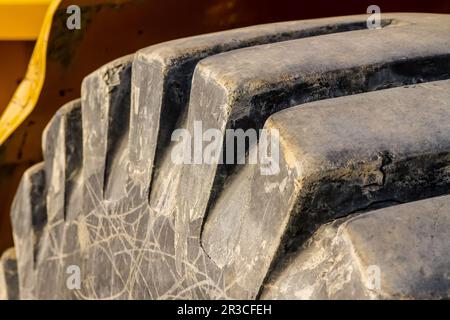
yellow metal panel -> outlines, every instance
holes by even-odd
[[[51,0],[0,0],[0,5],[38,5],[43,4],[48,5],[53,1]]]
[[[0,0],[0,40],[33,40],[37,39],[46,11],[52,0]]]
[[[53,16],[61,1],[62,0],[53,0],[50,4],[46,13],[36,46],[33,52],[27,72],[24,79],[19,86],[14,94],[12,99],[3,113],[0,118],[0,146],[9,136],[23,121],[30,113],[33,109],[39,96],[44,81],[45,75],[46,57],[48,40]]]

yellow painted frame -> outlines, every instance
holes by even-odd
[[[60,4],[62,0],[39,0],[35,1],[27,0],[0,0],[0,7],[5,8],[9,5],[14,7],[27,6],[27,4],[35,3],[37,5],[44,5],[48,7],[44,17],[40,31],[26,74],[0,118],[0,145],[4,143],[5,141],[14,131],[27,117],[33,109],[38,99],[45,79],[46,61],[47,46],[54,13]],[[16,4],[12,5],[13,1]]]
[[[53,0],[0,0],[0,41],[9,40],[36,40],[39,34],[40,29],[44,19],[46,11]]]

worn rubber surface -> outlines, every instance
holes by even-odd
[[[19,289],[17,267],[17,260],[14,248],[10,248],[4,252],[0,258],[0,300],[15,300],[19,298]]]
[[[448,231],[450,225],[449,214],[450,196],[443,196],[377,210],[367,213],[336,220],[322,226],[298,252],[286,256],[285,262],[279,265],[276,272],[272,274],[270,285],[263,291],[262,299],[287,299],[291,298],[306,299],[314,298],[325,299],[408,299],[412,298],[429,299],[438,299],[447,298],[450,282],[448,267],[450,262],[450,235]],[[378,284],[372,282],[377,272],[379,276]]]
[[[102,67],[83,81],[81,99],[62,107],[48,125],[43,136],[44,162],[26,171],[11,210],[21,298],[107,299],[288,298],[448,298],[450,283],[442,280],[450,268],[446,210],[436,211],[435,206],[449,206],[448,197],[435,198],[450,192],[450,17],[445,15],[385,14],[381,30],[367,30],[365,16],[343,17],[266,25],[177,40],[149,47]],[[259,164],[175,164],[172,157],[182,156],[182,149],[170,137],[175,129],[197,130],[198,121],[206,128],[223,134],[228,129],[275,129],[279,132],[280,154],[277,173],[263,175]],[[381,287],[367,289],[364,267],[374,265],[380,267]],[[66,285],[68,266],[79,266],[81,289],[70,290]],[[232,148],[223,141],[219,142],[225,155]],[[249,154],[262,143],[255,141],[248,149]],[[382,232],[393,227],[395,235]]]

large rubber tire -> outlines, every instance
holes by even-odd
[[[379,31],[366,29],[366,15],[264,25],[172,41],[140,50],[136,54],[113,61],[84,79],[81,99],[62,107],[48,125],[43,135],[44,162],[29,169],[24,175],[11,210],[21,298],[145,299],[294,298],[448,298],[450,287],[450,218],[447,214],[450,204],[450,175],[450,80],[450,15],[385,14]],[[185,129],[194,134],[200,120],[203,127],[224,134],[226,129],[268,129],[274,141],[279,141],[279,160],[268,175],[265,164],[177,164],[172,160],[184,152],[170,136],[175,129]],[[247,147],[247,157],[262,144],[261,140]],[[224,154],[234,149],[222,141]],[[80,276],[79,289],[73,276]]]

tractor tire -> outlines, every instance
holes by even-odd
[[[367,29],[366,16],[340,17],[263,25],[176,40],[149,47],[105,65],[83,80],[81,98],[62,107],[47,126],[42,139],[44,161],[30,168],[23,176],[11,210],[18,276],[18,296],[22,299],[349,299],[450,298],[450,215],[450,116],[450,16],[429,14],[384,14],[381,29]],[[279,145],[277,162],[268,169],[266,163],[231,163],[178,162],[173,159],[185,159],[186,152],[171,135],[179,128],[194,134],[199,124],[225,136],[229,129],[255,130],[266,129]],[[247,145],[246,160],[262,145],[261,139]],[[234,147],[220,139],[221,154],[232,153]]]

